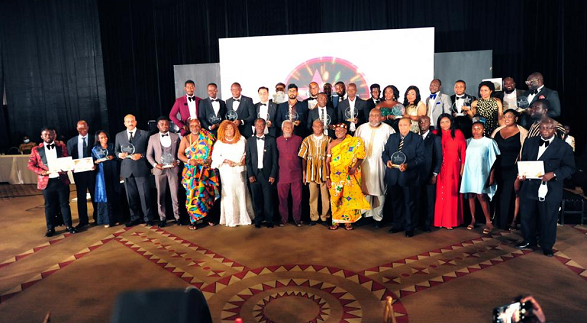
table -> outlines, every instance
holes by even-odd
[[[32,171],[28,169],[28,165],[29,155],[0,155],[0,182],[7,182],[11,184],[37,184],[37,175]],[[72,185],[74,182],[73,177],[71,172],[68,172],[68,176]]]

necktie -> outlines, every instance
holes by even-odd
[[[50,150],[54,148],[55,148],[55,144],[50,144],[46,146],[48,147],[47,148]]]
[[[430,94],[430,98],[433,99],[435,99],[437,96],[437,94]]]
[[[134,138],[134,132],[130,132],[129,141],[129,143],[133,143],[132,142]]]
[[[87,146],[86,137],[84,137],[82,138],[83,142],[83,157],[86,157]]]
[[[190,101],[195,101],[195,97],[191,96],[189,96],[188,99]]]
[[[403,147],[404,141],[404,139],[401,139],[398,147],[398,151],[401,151]]]
[[[550,142],[546,140],[541,140],[540,146],[544,145],[545,148],[547,148]]]

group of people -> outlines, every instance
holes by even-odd
[[[371,97],[365,100],[357,97],[357,85],[339,82],[334,85],[324,84],[322,92],[316,82],[309,83],[309,98],[299,101],[297,85],[277,83],[274,98],[269,100],[269,88],[258,88],[259,103],[241,94],[241,85],[235,82],[231,86],[231,98],[225,101],[218,98],[216,83],[207,84],[207,99],[196,98],[194,81],[185,81],[185,95],[177,99],[168,116],[157,119],[158,132],[152,135],[136,127],[137,122],[133,114],[124,117],[125,130],[117,134],[112,144],[106,131],[97,131],[94,138],[89,138],[87,122],[81,121],[76,125],[79,135],[68,141],[67,147],[54,141],[54,131],[48,127],[42,130],[43,143],[32,148],[29,167],[39,175],[39,186],[45,197],[48,236],[54,234],[53,215],[60,208],[67,230],[73,233],[68,200],[67,176],[62,172],[47,172],[53,158],[70,155],[74,158],[94,157],[95,171],[74,174],[78,195],[79,226],[88,225],[87,209],[79,199],[90,189],[97,224],[114,225],[118,220],[113,212],[119,177],[123,178],[130,211],[129,227],[143,221],[154,226],[149,197],[151,168],[155,178],[159,227],[167,225],[166,194],[170,193],[175,220],[180,224],[180,183],[185,191],[185,207],[190,218],[189,228],[195,230],[198,223],[205,222],[219,200],[220,225],[232,226],[255,224],[256,228],[286,225],[289,220],[301,227],[304,204],[309,206],[309,226],[321,222],[333,231],[341,227],[352,231],[354,223],[365,217],[381,228],[386,200],[393,215],[392,233],[403,231],[410,238],[421,222],[425,231],[442,226],[450,230],[464,223],[463,198],[467,198],[471,220],[466,229],[473,230],[477,224],[477,201],[484,216],[484,233],[488,235],[497,226],[503,229],[515,227],[519,212],[523,238],[520,248],[536,248],[538,242],[546,255],[551,256],[555,239],[558,208],[562,198],[562,180],[574,173],[573,141],[564,127],[551,118],[560,115],[561,110],[557,92],[544,87],[541,73],[532,73],[526,82],[529,91],[518,90],[513,78],[504,78],[502,92],[496,92],[492,82],[480,82],[477,97],[466,94],[466,83],[461,80],[455,82],[453,96],[442,93],[441,80],[435,79],[430,82],[430,96],[423,100],[418,86],[407,87],[401,104],[398,89],[391,84],[381,91],[379,84],[370,85]],[[538,179],[527,179],[518,175],[517,161],[538,161],[544,164],[544,175]],[[179,134],[169,130],[172,125],[178,126]],[[279,212],[279,220],[274,224],[275,211]],[[500,200],[492,207],[495,195]]]

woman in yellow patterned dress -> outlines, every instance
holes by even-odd
[[[369,210],[370,206],[361,189],[361,175],[360,166],[366,155],[364,144],[360,138],[347,135],[347,129],[346,124],[342,123],[334,126],[335,130],[336,139],[331,142],[328,147],[326,165],[327,163],[327,183],[331,197],[332,225],[328,228],[335,231],[340,223],[344,223],[346,230],[353,230],[352,224],[361,218],[361,210]]]
[[[427,111],[426,105],[422,102],[419,89],[417,86],[412,85],[407,88],[405,92],[404,99],[404,104],[405,108],[404,117],[411,119],[411,124],[410,131],[419,134],[419,125],[420,117],[426,115]]]

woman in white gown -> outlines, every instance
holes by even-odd
[[[237,128],[229,121],[224,120],[220,125],[218,131],[218,139],[214,146],[211,167],[219,169],[221,181],[221,208],[220,223],[230,227],[234,227],[240,225],[250,225],[254,216],[250,196],[246,186],[245,157],[245,138],[241,136]]]

